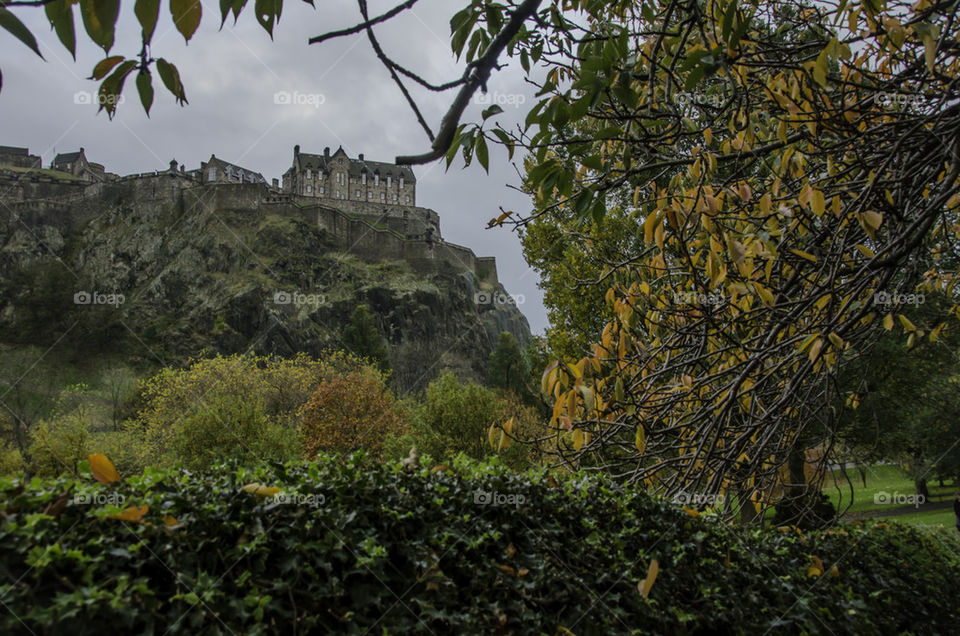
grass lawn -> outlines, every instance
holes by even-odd
[[[869,517],[871,513],[897,509],[910,510],[912,506],[905,503],[875,503],[875,496],[879,493],[886,493],[889,498],[899,496],[912,496],[914,492],[913,480],[900,467],[893,465],[875,465],[866,467],[866,485],[857,469],[846,469],[850,485],[839,471],[828,474],[823,490],[840,511],[850,505],[846,511],[847,515],[855,514],[859,517]],[[935,510],[918,510],[887,518],[914,524],[954,526],[954,518],[952,507]],[[952,501],[959,487],[954,481],[947,480],[941,488],[938,481],[934,479],[928,482],[931,503]],[[853,488],[852,494],[850,488],[851,483]],[[853,498],[851,506],[851,493]]]

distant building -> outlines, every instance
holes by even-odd
[[[42,168],[41,157],[29,154],[28,148],[0,146],[0,166],[10,166],[28,168]]]
[[[106,180],[105,167],[101,164],[90,162],[86,159],[84,148],[81,147],[79,151],[75,152],[57,154],[51,165],[51,169],[70,174],[75,177],[85,181],[97,182]]]
[[[267,181],[262,174],[219,159],[212,155],[207,162],[202,162],[198,175],[201,183],[261,183],[266,185]]]
[[[364,154],[359,154],[358,159],[350,159],[341,147],[331,155],[329,147],[325,148],[323,154],[301,153],[299,145],[294,148],[293,165],[283,176],[283,192],[303,196],[339,200],[362,201],[378,204],[416,206],[415,190],[416,179],[411,169],[394,164],[364,160]]]

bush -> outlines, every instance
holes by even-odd
[[[491,427],[505,422],[512,416],[516,423],[514,434],[521,439],[532,437],[537,430],[546,430],[538,426],[539,417],[535,410],[525,406],[515,397],[510,394],[503,395],[471,382],[462,382],[450,373],[445,373],[427,387],[423,403],[417,408],[413,418],[413,437],[420,450],[442,461],[449,461],[459,453],[478,460],[496,453],[488,441]],[[512,467],[520,469],[526,468],[536,461],[537,455],[529,444],[512,443],[509,448],[501,453],[503,461]]]
[[[960,572],[955,530],[939,532],[895,524],[843,524],[834,530],[801,534],[795,530],[743,531],[621,487],[603,478],[574,475],[549,481],[542,472],[515,474],[494,466],[455,465],[456,472],[402,472],[396,467],[362,468],[356,459],[347,463],[325,461],[247,470],[224,465],[201,473],[153,470],[109,487],[89,479],[0,480],[0,559],[6,574],[0,585],[0,633],[281,633],[561,633],[596,634],[637,632],[706,634],[801,633],[955,633],[955,582]],[[660,571],[645,597],[637,589],[655,558]],[[144,513],[140,524],[111,518],[129,506]],[[82,503],[100,498],[120,505]]]
[[[299,454],[296,438],[299,422],[299,410],[322,382],[364,368],[361,361],[348,355],[336,352],[320,362],[303,355],[288,359],[242,355],[196,360],[183,370],[164,369],[143,384],[141,400],[144,405],[135,421],[126,428],[134,435],[138,430],[143,438],[142,453],[136,462],[141,468],[150,465],[168,465],[175,461],[182,461],[196,469],[223,459],[240,458],[263,460],[291,458]]]
[[[38,422],[31,433],[31,443],[28,450],[30,472],[43,476],[55,476],[65,473],[76,475],[80,464],[91,451],[89,426],[81,414],[71,413]]]
[[[402,419],[397,413],[395,399],[386,387],[384,378],[375,368],[366,368],[321,383],[301,411],[302,418],[300,431],[304,450],[309,458],[322,451],[342,453],[347,453],[363,448],[376,457],[382,457],[385,442],[389,437],[402,434],[404,427]]]

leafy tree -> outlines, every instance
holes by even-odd
[[[343,329],[342,338],[344,344],[353,354],[373,361],[381,370],[386,371],[389,367],[389,361],[387,348],[366,305],[361,304],[357,306],[351,314],[350,321]]]
[[[402,435],[404,431],[404,423],[397,411],[395,399],[386,386],[384,376],[374,368],[368,368],[322,382],[301,410],[302,422],[300,428],[304,451],[309,458],[321,452],[349,453],[362,448],[376,457],[382,457],[386,440],[391,437]]]
[[[512,334],[503,331],[499,337],[497,346],[490,357],[488,369],[488,377],[491,387],[510,390],[521,396],[528,394],[527,385],[529,378],[529,368],[524,355]]]

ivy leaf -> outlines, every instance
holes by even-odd
[[[102,484],[106,485],[120,480],[121,478],[111,461],[104,455],[100,453],[87,455],[91,470],[95,479]]]
[[[43,56],[39,50],[36,39],[26,26],[11,12],[7,9],[0,7],[0,26],[29,47],[43,60]]]

